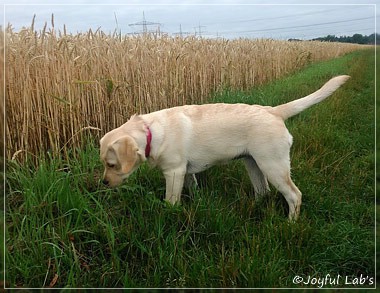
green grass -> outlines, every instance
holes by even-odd
[[[363,276],[375,279],[375,246],[374,136],[374,53],[370,50],[354,53],[338,59],[313,65],[297,74],[245,93],[227,90],[215,96],[212,101],[252,103],[274,105],[298,98],[315,90],[331,77],[338,74],[348,74],[353,77],[343,88],[326,101],[289,120],[287,124],[294,137],[292,152],[293,179],[303,193],[303,203],[300,219],[292,224],[287,221],[287,206],[282,196],[274,190],[263,199],[255,202],[249,179],[241,162],[212,168],[201,175],[201,187],[192,197],[184,196],[182,206],[170,207],[163,203],[164,179],[158,170],[143,166],[123,185],[116,189],[107,189],[98,182],[102,172],[97,146],[89,144],[81,151],[78,158],[67,161],[45,156],[36,167],[9,162],[7,169],[6,222],[6,284],[10,287],[64,287],[144,287],[181,287],[228,288],[232,287],[273,288],[311,288],[319,285],[293,284],[293,278],[297,276],[316,278],[338,278],[338,284],[323,287],[373,287],[369,281],[362,285],[346,285],[343,279]]]

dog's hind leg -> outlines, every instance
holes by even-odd
[[[194,191],[199,188],[198,183],[195,174],[186,174],[185,177],[184,186],[190,194],[192,196],[194,195]]]
[[[244,158],[245,165],[252,184],[255,192],[255,196],[257,197],[264,194],[270,190],[269,187],[267,179],[258,166],[256,162],[253,158],[253,157],[249,156]]]
[[[292,144],[292,137],[286,128],[283,121],[276,120],[271,125],[272,129],[265,134],[267,135],[256,136],[256,138],[252,143],[249,152],[256,162],[258,168],[268,180],[285,198],[289,207],[289,220],[296,220],[299,216],[302,199],[302,195],[300,191],[290,178],[290,148]]]
[[[291,179],[290,174],[290,165],[289,161],[285,160],[274,160],[273,158],[269,159],[257,161],[258,166],[260,167],[262,171],[267,177],[269,181],[285,198],[288,204],[289,208],[289,220],[297,220],[299,214],[302,201],[302,195],[300,191]]]
[[[286,200],[289,206],[289,220],[293,221],[298,219],[300,211],[302,200],[302,194],[295,184],[293,182],[290,177],[290,172],[280,177],[275,176],[275,177],[271,179],[273,180],[269,179],[274,186],[282,193]]]

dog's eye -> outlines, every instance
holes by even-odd
[[[114,168],[115,166],[115,164],[107,163],[107,167],[110,168]]]

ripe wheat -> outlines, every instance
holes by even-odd
[[[358,49],[359,45],[315,42],[293,42],[262,39],[253,40],[247,39],[230,40],[189,37],[184,38],[155,34],[135,36],[123,36],[116,34],[106,34],[99,30],[74,35],[52,29],[45,28],[37,33],[32,26],[16,33],[9,25],[5,31],[6,53],[5,81],[6,87],[6,128],[7,158],[24,159],[28,153],[37,156],[42,152],[67,155],[68,151],[80,146],[88,133],[100,135],[125,122],[133,113],[143,113],[177,105],[206,103],[211,93],[227,88],[244,90],[267,82],[296,71],[312,62],[329,59]]]

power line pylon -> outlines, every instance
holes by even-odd
[[[202,37],[202,33],[206,33],[203,31],[202,32],[202,28],[203,28],[207,27],[199,24],[197,27],[194,27],[195,31],[195,35],[199,35],[197,36]],[[198,31],[197,33],[197,29],[198,27]]]
[[[145,18],[145,14],[143,11],[143,21],[138,22],[129,24],[129,26],[142,26],[143,30],[143,34],[147,34],[148,32],[148,26],[154,25],[157,26],[158,30],[159,31],[161,23],[152,22],[148,21],[147,22]]]
[[[180,23],[180,31],[172,34],[177,35],[181,37],[181,38],[185,35],[189,35],[192,33],[188,32],[184,32],[183,33],[182,28]]]

